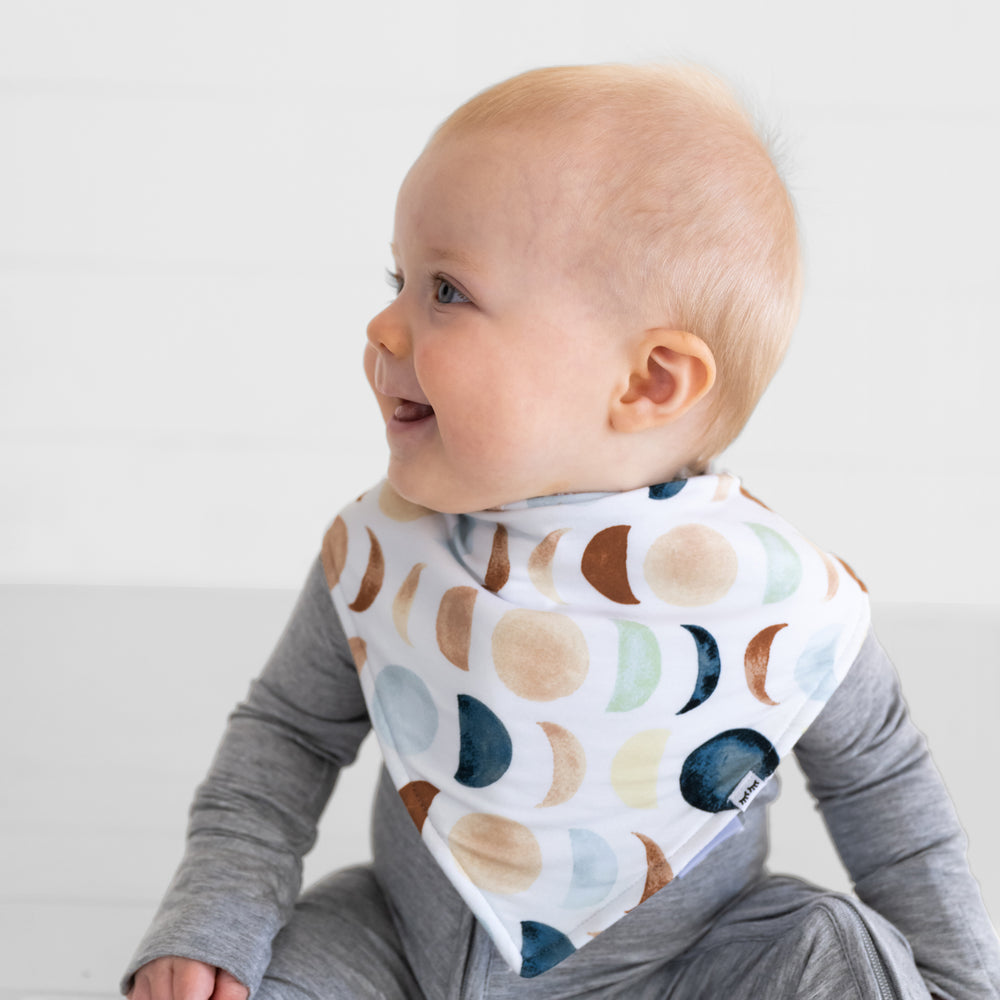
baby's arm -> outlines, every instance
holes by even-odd
[[[931,992],[942,996],[983,1000],[1000,997],[1000,948],[965,857],[966,840],[948,795],[928,753],[926,743],[909,718],[892,665],[871,633],[846,679],[797,746],[795,751],[860,898],[890,920],[906,937]]]
[[[207,778],[197,791],[191,810],[186,853],[154,920],[123,979],[123,992],[131,989],[135,971],[163,956],[182,956],[224,970],[251,989],[256,988],[270,959],[271,940],[290,915],[301,885],[301,857],[314,843],[317,823],[341,767],[352,762],[370,724],[348,644],[334,612],[322,569],[317,559],[286,628],[261,676],[252,683],[248,697],[234,712]]]

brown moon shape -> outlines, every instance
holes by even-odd
[[[408,522],[434,513],[429,509],[411,502],[399,495],[386,480],[380,490],[378,503],[380,508],[385,515],[396,522]]]
[[[413,566],[393,600],[392,611],[392,616],[395,627],[401,638],[410,645],[412,644],[408,636],[408,628],[409,618],[419,581],[420,575],[427,564],[418,563]]]
[[[538,591],[556,603],[565,603],[558,594],[554,584],[552,563],[559,540],[569,529],[563,528],[549,533],[533,550],[528,560],[527,566],[529,578]]]
[[[849,575],[858,585],[864,593],[868,593],[868,589],[861,579],[856,574],[849,564],[848,564],[838,556],[835,557]]]
[[[347,640],[357,671],[360,672],[364,666],[367,660],[367,647],[364,639],[360,637],[352,637]]]
[[[484,890],[506,895],[521,892],[529,888],[540,875],[542,864],[541,848],[529,829],[521,824],[497,815],[473,812],[462,817],[454,824],[449,835],[449,847],[456,860],[476,886]]]
[[[498,592],[508,580],[510,569],[508,554],[508,536],[506,526],[498,525],[494,533],[490,558],[484,582],[485,588],[494,593]]]
[[[545,733],[553,752],[553,777],[551,785],[543,801],[537,804],[539,808],[562,804],[574,796],[580,787],[586,772],[586,758],[583,746],[572,732],[555,723],[543,721],[538,723]]]
[[[341,517],[337,516],[333,523],[325,534],[321,550],[321,560],[328,587],[332,590],[338,582],[346,562],[347,546],[347,527]]]
[[[374,601],[382,586],[384,575],[384,559],[380,543],[370,528],[366,528],[370,541],[370,550],[369,559],[356,599],[348,606],[352,611],[359,613],[368,609]]]
[[[741,486],[740,489],[741,494],[746,498],[757,504],[766,510],[770,510],[770,508],[747,490]]]
[[[549,701],[570,695],[580,687],[589,671],[589,653],[583,633],[572,619],[556,612],[515,609],[504,614],[495,627],[492,636],[492,650],[495,669],[502,682],[518,696],[535,701]]]
[[[453,587],[444,593],[440,603],[436,621],[436,635],[438,646],[444,656],[454,665],[463,670],[469,670],[468,658],[474,605],[477,594],[476,588],[468,586]]]
[[[636,832],[634,834],[643,844],[646,852],[647,862],[647,874],[642,896],[639,905],[665,886],[674,878],[673,872],[661,849],[654,841],[644,834]]]
[[[728,497],[735,479],[733,476],[727,473],[722,473],[718,479],[716,489],[712,499],[713,502],[720,502]]]
[[[647,554],[644,564],[644,575],[653,592],[666,603],[683,607],[693,607],[711,604],[723,598],[737,578],[738,558],[731,544],[722,534],[703,524],[691,523],[678,526],[656,539]]]
[[[419,780],[411,782],[399,789],[399,794],[410,816],[417,828],[421,833],[430,805],[440,790],[427,781]]]
[[[588,543],[582,556],[581,570],[586,580],[602,595],[619,604],[633,605],[640,603],[631,590],[627,575],[626,559],[629,525],[616,525],[601,530]]]
[[[767,695],[765,688],[767,670],[772,642],[779,631],[787,626],[787,622],[766,627],[750,640],[745,653],[745,671],[748,687],[756,699],[766,705],[773,706],[779,704]]]
[[[825,602],[831,600],[836,594],[839,588],[839,575],[834,562],[830,555],[811,542],[809,543],[821,559],[825,568],[827,576],[827,591],[824,598]]]

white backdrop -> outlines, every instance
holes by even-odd
[[[359,368],[365,323],[389,294],[383,282],[396,186],[435,123],[472,92],[526,67],[563,62],[687,58],[705,62],[748,91],[783,135],[808,250],[808,291],[796,343],[754,422],[724,460],[759,495],[856,566],[880,601],[1000,604],[998,430],[998,123],[997,16],[993,5],[967,0],[947,4],[853,0],[831,6],[796,2],[595,0],[346,4],[323,0],[86,0],[0,0],[0,581],[297,587],[335,510],[381,474],[385,457],[380,426]]]

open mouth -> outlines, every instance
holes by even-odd
[[[415,422],[434,415],[434,410],[430,405],[411,401],[404,401],[395,408],[394,417],[397,421],[405,423]]]

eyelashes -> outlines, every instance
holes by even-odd
[[[390,288],[398,295],[402,291],[403,285],[403,278],[401,274],[386,267],[385,272],[385,279]]]

